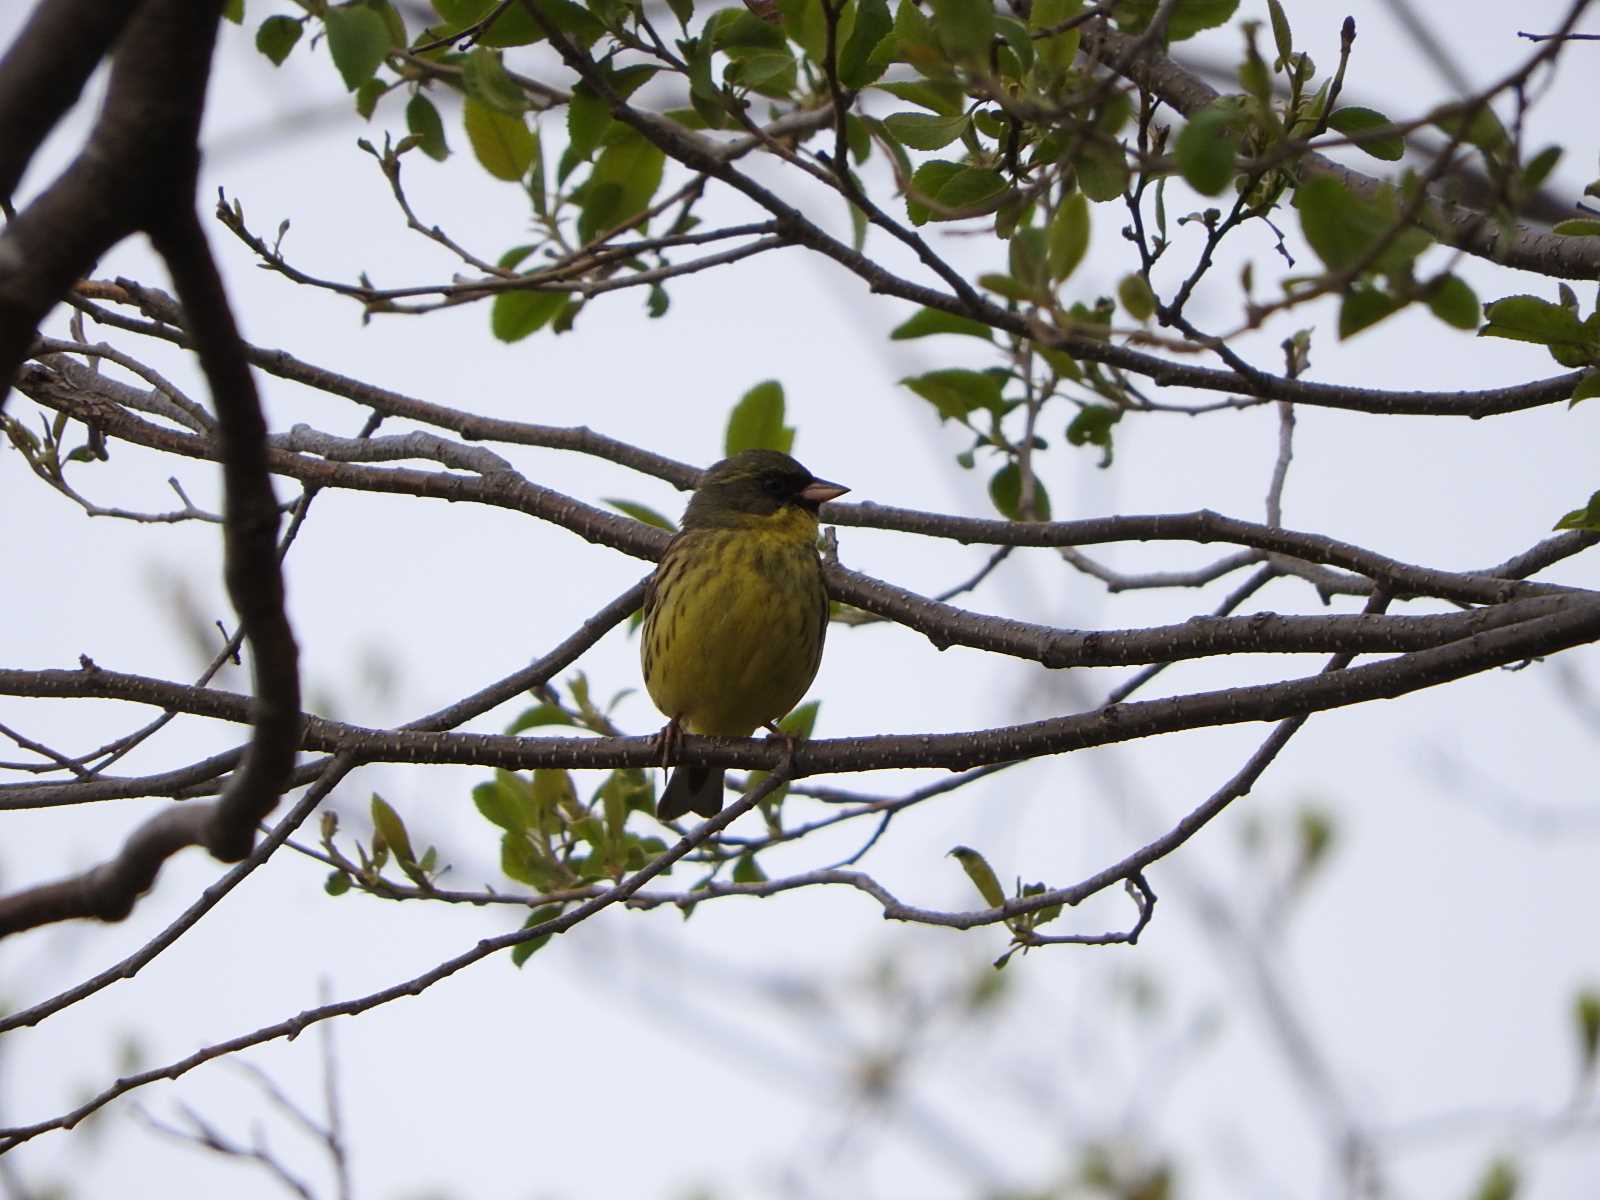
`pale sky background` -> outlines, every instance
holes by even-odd
[[[1322,1118],[1205,904],[1215,892],[1252,920],[1267,900],[1241,842],[1252,823],[1282,832],[1306,801],[1335,814],[1337,852],[1274,943],[1275,978],[1362,1127],[1392,1134],[1393,1195],[1464,1197],[1494,1154],[1517,1154],[1536,1200],[1592,1197],[1600,1162],[1593,1103],[1585,1132],[1552,1141],[1519,1118],[1558,1115],[1577,1083],[1572,996],[1600,982],[1594,724],[1562,689],[1600,666],[1588,649],[1413,697],[1314,717],[1251,795],[1149,876],[1162,902],[1138,948],[1040,950],[1006,968],[1006,999],[987,1022],[962,1028],[886,999],[879,963],[921,997],[978,981],[1006,943],[996,928],[962,934],[886,925],[864,895],[819,891],[706,905],[694,917],[609,911],[514,970],[503,957],[357,1020],[332,1023],[358,1197],[682,1198],[713,1184],[723,1196],[960,1200],[1059,1178],[1085,1139],[1118,1139],[1177,1157],[1184,1198],[1337,1196]],[[874,297],[833,265],[793,249],[673,283],[668,318],[645,320],[642,291],[610,295],[586,310],[572,335],[496,343],[484,307],[362,324],[357,306],[264,271],[217,225],[212,236],[248,339],[410,394],[485,414],[592,427],[692,462],[717,458],[728,407],[759,379],[783,381],[801,460],[864,500],[987,516],[986,474],[952,464],[963,440],[896,381],[936,365],[990,365],[970,339],[887,342],[911,306]],[[437,708],[542,654],[644,572],[644,565],[522,516],[489,508],[324,492],[288,562],[289,593],[312,708],[366,724],[396,723]],[[142,974],[0,1043],[0,1125],[50,1117],[116,1078],[125,1046],[153,1066],[317,1004],[386,987],[513,925],[508,913],[323,895],[321,865],[284,851]],[[1594,489],[1593,407],[1553,407],[1478,423],[1301,411],[1285,522],[1435,567],[1484,567],[1530,545]],[[249,44],[256,23],[287,4],[248,0],[245,30],[228,27],[215,70],[202,205],[222,186],[263,236],[290,220],[285,253],[312,274],[395,285],[448,278],[456,264],[405,227],[376,165],[353,141],[404,127],[394,98],[366,128],[351,114],[279,128],[340,98],[325,48],[302,45],[276,70]],[[863,865],[905,900],[957,909],[975,902],[949,847],[978,846],[1002,876],[1070,883],[1119,858],[1213,792],[1267,734],[1254,725],[1174,736],[1029,764],[907,814]],[[102,666],[181,680],[198,669],[175,599],[227,623],[215,527],[90,520],[0,453],[6,588],[0,662],[15,667]],[[7,1158],[30,1185],[65,1180],[75,1196],[284,1196],[261,1171],[164,1140],[134,1120],[136,1107],[168,1122],[187,1104],[242,1141],[258,1125],[291,1167],[331,1197],[325,1164],[237,1069],[220,1062],[117,1102],[79,1132],[45,1135]],[[817,684],[821,736],[977,728],[1086,707],[1115,674],[1046,672],[882,627],[834,630]],[[1112,471],[1063,443],[1061,407],[1040,469],[1061,516],[1210,509],[1259,520],[1277,432],[1272,412],[1125,419]],[[1268,367],[1297,324],[1316,324],[1312,378],[1398,388],[1492,387],[1555,371],[1542,348],[1476,340],[1411,311],[1340,347],[1328,303],[1240,349]],[[0,1004],[29,1005],[118,960],[166,926],[221,870],[193,850],[173,861],[128,922],[34,931],[0,946]],[[1208,611],[1242,575],[1203,593],[1110,595],[1044,552],[1032,552],[962,602],[975,609],[1084,628],[1131,627]],[[1287,2],[1298,42],[1331,68],[1344,13],[1359,22],[1347,96],[1408,117],[1449,94],[1382,3]],[[479,770],[369,767],[335,793],[352,829],[377,789],[454,864],[453,886],[496,877],[497,836],[468,798]],[[471,164],[457,114],[446,112],[453,161],[406,158],[407,189],[420,213],[489,257],[524,239],[523,202]],[[5,816],[0,882],[7,890],[101,861],[159,800]],[[1564,5],[1419,4],[1474,83],[1490,81],[1529,51],[1514,31],[1553,26]],[[1552,186],[1575,199],[1592,175],[1594,45],[1580,44],[1529,120],[1530,144],[1568,142]],[[986,550],[844,528],[844,563],[928,594],[971,574]],[[98,503],[164,511],[172,473],[200,505],[216,494],[215,468],[112,444],[112,461],[77,476]],[[495,446],[531,478],[588,500],[622,495],[677,513],[673,489],[591,458]],[[81,751],[144,721],[147,709],[1,701],[0,720],[57,747]],[[365,410],[262,376],[271,422],[354,434]],[[320,1103],[319,1032],[247,1055],[308,1107]],[[182,721],[126,762],[129,772],[171,767],[238,740],[238,730]],[[853,1088],[862,1061],[907,1033],[921,1047],[895,1104],[875,1110]],[[1150,696],[1312,670],[1310,657],[1174,667]],[[1101,206],[1092,251],[1072,285],[1092,298],[1126,270],[1119,206]],[[601,697],[638,684],[637,645],[616,629],[580,663]],[[1226,549],[1156,544],[1094,551],[1126,569],[1206,562]],[[770,854],[768,873],[819,866],[850,852],[866,829]],[[1220,264],[1190,312],[1203,326],[1227,327],[1239,259]],[[1466,259],[1459,269],[1485,299],[1554,285]],[[1121,927],[1131,907],[1117,894],[1062,918],[1059,932]],[[65,161],[89,118],[80,110],[33,167],[25,195]],[[143,244],[120,247],[97,271],[165,285]],[[195,371],[135,337],[91,330],[186,382]],[[933,232],[934,245],[976,274],[989,243]],[[1253,607],[1311,612],[1306,588],[1279,581]],[[1156,1015],[1139,1021],[1119,997],[1145,978],[1160,988]],[[936,776],[902,771],[849,781],[887,795]],[[1237,54],[1238,32],[1223,29],[1187,44],[1212,59]],[[630,732],[653,731],[661,718],[637,695],[618,710]],[[1271,274],[1271,241],[1254,228],[1229,240]],[[1592,553],[1545,577],[1600,586]],[[10,41],[28,6],[0,8],[0,40]],[[718,191],[711,215],[748,212]],[[844,226],[838,198],[812,209]],[[500,730],[515,704],[472,726]]]

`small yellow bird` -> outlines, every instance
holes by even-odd
[[[846,493],[848,488],[817,478],[788,455],[769,450],[744,450],[710,467],[689,502],[680,529],[668,545],[646,592],[641,652],[644,681],[654,703],[670,721],[663,735],[668,751],[679,729],[702,735],[745,736],[787,714],[808,690],[819,666],[828,619],[828,603],[817,546],[819,505]],[[723,768],[683,766],[674,771],[657,807],[659,818],[671,821],[692,812],[711,818],[723,808]]]

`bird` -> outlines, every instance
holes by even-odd
[[[760,725],[777,732],[774,722],[790,711],[810,687],[819,667],[828,618],[828,600],[817,543],[819,506],[850,489],[817,477],[789,455],[770,449],[743,449],[706,470],[646,589],[641,647],[642,672],[648,695],[669,721],[661,733],[663,765],[669,765],[678,732],[747,737]],[[656,809],[661,821],[675,820],[692,811],[708,819],[723,809],[723,768],[679,765],[672,773]]]

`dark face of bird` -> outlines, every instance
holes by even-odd
[[[683,523],[686,528],[726,524],[733,515],[769,517],[792,505],[815,516],[820,504],[846,493],[848,488],[817,478],[790,456],[773,450],[744,450],[713,465],[706,473],[688,505]]]

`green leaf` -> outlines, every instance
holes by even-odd
[[[913,175],[907,198],[908,215],[913,224],[920,225],[930,221],[952,220],[993,211],[1009,188],[1003,177],[995,170],[941,160],[931,160],[919,166]]]
[[[324,891],[331,896],[342,895],[350,890],[352,883],[351,878],[345,871],[336,869],[330,872],[324,883]]]
[[[956,334],[972,336],[992,341],[992,330],[987,326],[973,319],[930,308],[923,308],[890,332],[890,340],[906,340],[940,334]]]
[[[1572,351],[1581,356],[1595,352],[1597,338],[1571,308],[1529,295],[1514,295],[1487,304],[1485,311],[1486,323],[1479,331],[1479,336],[1491,336],[1545,345],[1554,352],[1559,349]]]
[[[369,7],[329,7],[324,15],[326,38],[331,56],[348,90],[352,91],[371,78],[385,59],[391,47],[389,31],[382,17]]]
[[[902,379],[901,383],[935,406],[942,422],[950,419],[963,420],[972,412],[981,409],[999,412],[1005,379],[1003,375],[956,368],[931,371],[919,376]]]
[[[625,129],[620,136],[600,153],[586,183],[583,206],[578,224],[579,237],[586,244],[599,234],[626,222],[645,210],[659,187],[663,173],[665,157],[663,152],[632,129]]]
[[[1564,515],[1554,526],[1554,530],[1578,530],[1594,532],[1600,532],[1600,490],[1591,495],[1589,502],[1584,508],[1574,510]]]
[[[1012,521],[1031,520],[1049,521],[1051,512],[1048,493],[1036,474],[1034,479],[1032,513],[1026,516],[1022,511],[1021,496],[1022,475],[1019,466],[1012,461],[1005,465],[991,478],[988,488],[990,496],[997,510]]]
[[[491,307],[491,331],[498,340],[510,344],[525,338],[551,322],[569,302],[570,294],[562,291],[529,290],[505,290],[496,294]]]
[[[1120,200],[1128,183],[1129,173],[1126,158],[1120,145],[1110,145],[1096,141],[1083,146],[1076,162],[1077,182],[1083,194],[1091,201],[1103,202]]]
[[[1338,108],[1327,121],[1331,128],[1348,136],[1361,138],[1355,143],[1358,148],[1373,157],[1387,161],[1397,161],[1403,157],[1405,149],[1404,137],[1393,132],[1374,137],[1360,137],[1366,132],[1392,125],[1390,119],[1375,110],[1357,106]]]
[[[837,72],[842,86],[850,90],[857,90],[872,83],[883,74],[887,64],[873,62],[873,52],[892,30],[893,20],[886,0],[857,0],[853,8],[848,8],[840,30],[842,44],[838,52]]]
[[[986,904],[993,909],[1003,907],[1006,901],[1005,895],[993,870],[981,853],[966,846],[956,846],[948,854],[956,858]]]
[[[1520,1188],[1520,1177],[1514,1161],[1501,1156],[1491,1162],[1473,1194],[1473,1200],[1514,1200]]]
[[[303,21],[287,16],[276,15],[267,18],[257,30],[255,41],[256,48],[276,66],[282,64],[302,36]]]
[[[462,82],[467,94],[496,112],[514,116],[525,112],[530,106],[521,88],[513,82],[505,71],[499,51],[477,46],[467,55],[462,64]]]
[[[464,126],[470,143],[479,162],[492,176],[510,182],[518,181],[530,168],[538,146],[523,117],[497,112],[469,95],[463,102]]]
[[[797,86],[798,65],[792,54],[786,49],[779,51],[768,51],[740,57],[731,62],[724,73],[724,80],[730,87],[747,89],[769,97],[781,99],[788,98]]]
[[[222,16],[227,20],[237,25],[242,25],[244,13],[244,0],[225,0],[222,10]]]
[[[1081,26],[1038,39],[1036,52],[1040,61],[1059,72],[1064,71],[1071,66],[1080,43]],[[1055,28],[1081,13],[1085,0],[1034,0],[1029,16],[1028,29],[1035,34],[1042,30]]]
[[[1098,465],[1103,468],[1109,467],[1113,458],[1113,428],[1121,419],[1122,409],[1108,405],[1090,404],[1082,407],[1064,432],[1067,440],[1071,446],[1098,446],[1102,451],[1102,457]]]
[[[1039,227],[1027,227],[1016,230],[1009,244],[1008,263],[1012,277],[1018,281],[1031,297],[1045,298],[1048,290],[1046,231]]]
[[[792,448],[795,430],[784,424],[785,402],[783,387],[779,381],[769,380],[757,384],[740,399],[731,412],[725,434],[724,454],[729,456],[747,449],[771,449],[787,453]]]
[[[399,863],[415,863],[415,857],[405,825],[396,811],[375,792],[370,801],[371,818],[376,829]]]
[[[1135,319],[1142,322],[1148,321],[1155,313],[1156,299],[1148,281],[1142,274],[1131,273],[1123,277],[1118,286],[1118,296],[1127,312]]]
[[[1087,200],[1081,192],[1072,192],[1060,205],[1051,220],[1048,233],[1048,266],[1051,279],[1058,285],[1070,277],[1085,255],[1090,239],[1090,218]]]
[[[1240,0],[1178,0],[1171,11],[1166,30],[1166,37],[1169,42],[1184,40],[1204,30],[1225,24],[1233,16]],[[1116,0],[1112,10],[1113,20],[1126,32],[1139,33],[1144,31],[1160,6],[1161,0]]]
[[[419,92],[408,101],[405,112],[408,131],[418,138],[418,146],[427,155],[437,161],[444,161],[449,154],[441,117],[437,109],[427,97]]]
[[[1290,63],[1293,55],[1293,45],[1291,28],[1280,0],[1267,0],[1271,27],[1277,52],[1277,57],[1274,65],[1276,69],[1280,70]]]
[[[515,832],[528,828],[529,824],[525,811],[517,802],[513,792],[496,780],[477,784],[471,792],[474,804],[482,815],[493,824],[505,830]]]
[[[638,521],[669,532],[675,532],[677,527],[673,521],[648,506],[629,500],[614,498],[606,498],[602,501]]]
[[[1381,289],[1365,284],[1354,284],[1346,291],[1341,302],[1338,324],[1338,336],[1342,341],[1378,322],[1404,307],[1405,301],[1389,294]]]
[[[573,90],[567,113],[567,126],[569,141],[567,153],[577,161],[587,161],[599,147],[604,136],[613,123],[609,105],[592,91],[587,84],[580,82]]]
[[[768,877],[758,864],[753,852],[747,851],[737,859],[732,876],[732,881],[737,884],[746,884],[767,882]]]
[[[1241,116],[1235,106],[1213,104],[1193,115],[1178,136],[1174,151],[1179,170],[1186,182],[1198,192],[1207,196],[1218,196],[1230,183],[1234,175],[1237,150],[1233,128]]]
[[[519,968],[536,952],[548,943],[552,934],[547,933],[511,947],[511,959],[514,965]],[[562,911],[562,905],[547,905],[534,910],[524,923],[522,928],[527,929],[535,927],[560,916]]]
[[[1302,183],[1293,197],[1307,241],[1330,270],[1346,270],[1361,262],[1380,239],[1387,238],[1399,215],[1393,194],[1388,192],[1376,203],[1357,198],[1339,180],[1322,174]],[[1426,233],[1410,226],[1393,237],[1371,267],[1387,274],[1408,271],[1413,260],[1432,242]]]
[[[373,77],[361,84],[355,91],[355,106],[358,113],[364,120],[370,120],[377,103],[388,90],[390,85],[379,79]]]
[[[963,134],[969,126],[971,120],[964,114],[959,113],[953,116],[913,113],[895,113],[884,118],[883,125],[896,140],[914,149],[928,151],[940,149]]]
[[[958,61],[987,64],[990,44],[995,34],[995,15],[993,5],[986,0],[932,0],[932,14],[934,31],[940,45],[951,58]]]
[[[1468,121],[1458,114],[1435,117],[1434,124],[1445,133],[1453,138],[1458,136],[1464,141],[1492,156],[1507,148],[1510,141],[1508,133],[1493,110],[1485,104],[1479,106]]]
[[[889,93],[904,101],[918,105],[944,116],[961,115],[964,111],[964,94],[958,85],[941,81],[928,80],[886,82],[875,85],[876,89]]]
[[[1427,304],[1435,316],[1458,329],[1475,330],[1478,326],[1481,309],[1477,296],[1470,286],[1454,274],[1448,274],[1436,283],[1427,297]]]
[[[1559,222],[1553,226],[1552,232],[1565,236],[1600,236],[1600,221],[1592,218],[1577,218]]]
[[[670,9],[682,28],[687,32],[687,27],[693,13],[694,0],[667,0]]]
[[[1584,400],[1600,395],[1600,366],[1589,370],[1582,376],[1575,388],[1569,400],[1569,408]]]
[[[1585,988],[1575,997],[1574,1014],[1579,1041],[1581,1073],[1586,1075],[1594,1071],[1600,1051],[1600,990]]]
[[[558,705],[546,702],[541,702],[523,711],[504,731],[508,734],[517,734],[529,728],[551,725],[573,725],[574,721],[570,714]]]

